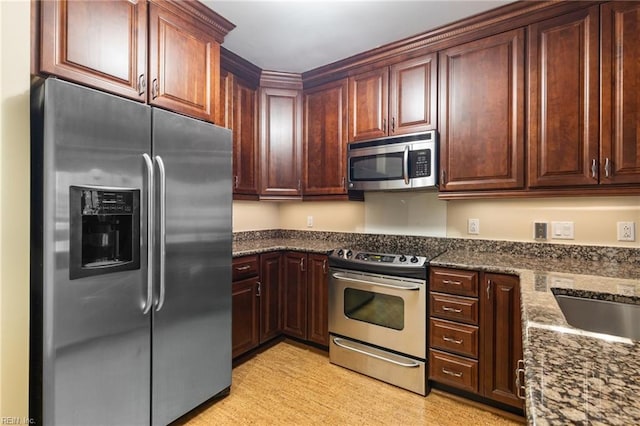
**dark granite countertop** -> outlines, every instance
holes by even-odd
[[[233,241],[233,257],[237,257],[281,250],[300,251],[316,253],[327,253],[335,248],[340,246],[340,243],[320,238],[303,238],[299,239],[289,238],[269,238],[255,240]]]
[[[550,289],[557,288],[586,297],[640,304],[640,267],[637,263],[597,262],[566,258],[547,259],[474,251],[459,250],[447,252],[435,258],[430,264],[437,266],[461,268],[518,275],[520,277],[524,359],[525,363],[527,416],[529,423],[538,425],[599,424],[623,425],[640,424],[640,341],[592,333],[568,325]]]

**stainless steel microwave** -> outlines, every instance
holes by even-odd
[[[376,190],[397,190],[423,188],[435,188],[438,183],[437,178],[438,174],[437,165],[437,131],[427,132],[352,143],[348,147],[348,189],[369,191]]]

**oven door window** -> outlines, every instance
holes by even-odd
[[[350,157],[350,165],[351,181],[373,181],[396,180],[404,179],[403,169],[404,165],[403,156],[403,152],[394,152],[390,153],[362,156]]]
[[[350,288],[344,289],[344,313],[348,318],[365,322],[392,329],[399,330],[404,329],[404,301],[401,297]]]

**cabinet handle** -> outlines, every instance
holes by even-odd
[[[303,273],[305,271],[304,258],[303,256],[300,260],[300,269]]]
[[[463,343],[463,340],[460,340],[445,336],[442,337],[443,341],[453,343],[458,345]]]
[[[234,188],[238,188],[238,184],[239,178],[238,180],[238,175],[235,175],[234,178]]]
[[[442,309],[443,311],[448,312],[461,313],[462,311],[462,309],[451,308],[447,306],[443,306]]]
[[[605,175],[608,179],[610,177],[611,173],[611,162],[609,158],[607,157],[605,160]]]
[[[395,131],[395,117],[392,117],[391,124],[391,133],[394,133]]]
[[[249,265],[246,265],[242,266],[236,267],[236,270],[239,271],[245,271],[250,269],[252,267]]]
[[[152,86],[152,99],[156,99],[158,95],[159,88],[158,87],[158,81],[157,79],[153,79]]]
[[[298,179],[298,183],[297,188],[298,191],[301,191],[301,181],[302,180]]]
[[[386,118],[383,118],[382,130],[386,133],[387,126],[387,122]]]
[[[345,186],[346,180],[344,176],[343,176],[341,180],[341,187],[344,188],[345,188]]]
[[[146,89],[146,79],[144,74],[140,74],[138,82],[139,94],[141,96],[145,93]]]
[[[257,284],[256,295],[258,297],[262,296],[261,295],[261,282],[258,281],[256,284]]]
[[[444,368],[442,368],[442,372],[445,374],[455,377],[460,378],[458,377],[462,377],[463,373],[461,372],[457,372],[457,373]]]
[[[487,298],[489,301],[491,294],[492,280],[489,279],[488,282],[486,291],[487,295]]]
[[[327,259],[323,260],[323,272],[326,276],[327,272],[326,266],[327,264],[327,260],[325,260]]]
[[[524,400],[525,398],[525,394],[523,393],[524,387],[523,383],[520,379],[520,374],[524,375],[524,362],[521,358],[517,363],[517,367],[515,370],[515,374],[516,378],[515,379],[516,391],[517,397]]]
[[[592,172],[592,178],[595,179],[596,179],[597,169],[597,164],[596,159],[593,159],[592,162],[591,170]]]
[[[442,170],[441,171],[441,184],[444,185],[446,184],[446,173],[444,169]]]
[[[443,284],[448,285],[461,285],[462,283],[460,281],[454,280],[442,280]]]

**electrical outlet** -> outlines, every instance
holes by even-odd
[[[617,241],[635,241],[635,222],[617,222]]]
[[[534,234],[533,238],[538,241],[546,241],[548,237],[548,223],[546,222],[534,222]]]
[[[479,234],[479,219],[468,219],[468,234],[472,234],[477,235]]]
[[[307,219],[307,226],[308,228],[312,228],[314,223],[314,219],[313,216],[308,216]]]
[[[574,239],[574,222],[552,222],[552,239],[566,239],[570,240]]]

